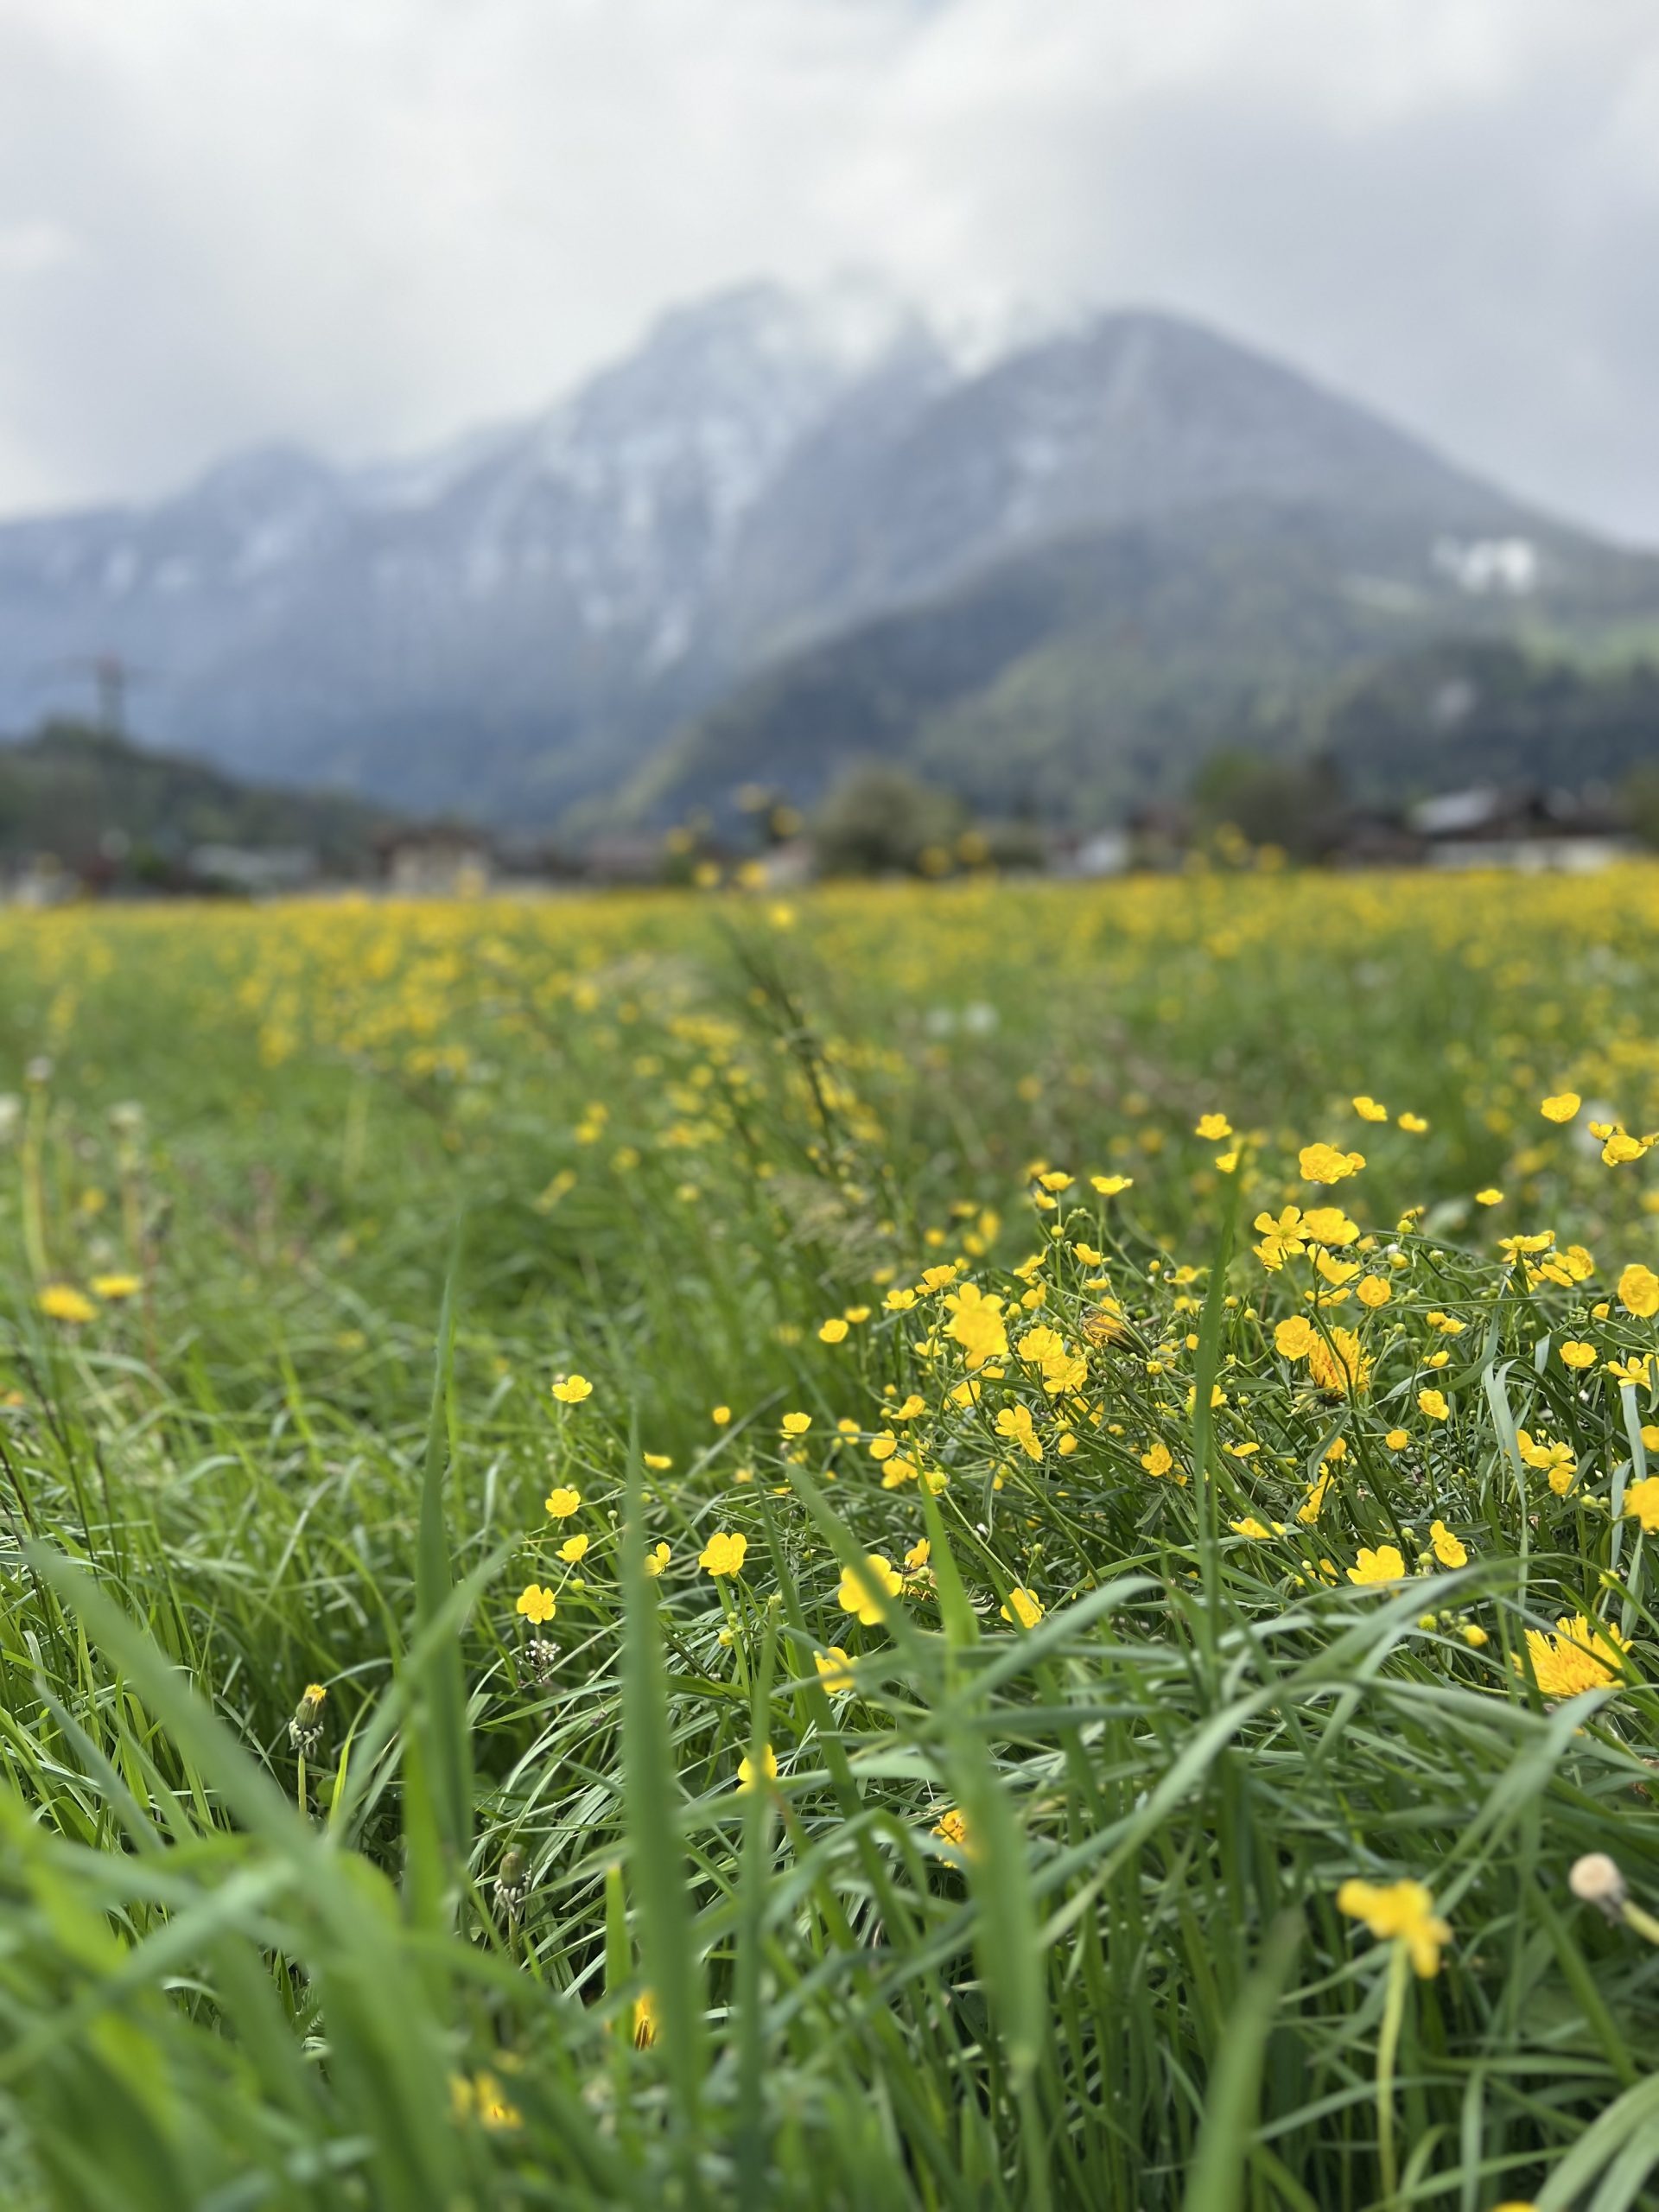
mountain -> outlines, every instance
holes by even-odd
[[[1292,700],[1453,626],[1579,636],[1653,618],[1659,568],[1539,518],[1363,410],[1201,327],[1157,313],[1108,313],[968,369],[916,312],[875,283],[851,279],[812,293],[754,284],[665,315],[638,348],[535,418],[499,425],[415,459],[346,470],[282,446],[233,458],[170,501],[0,525],[0,728],[23,728],[69,696],[89,656],[117,654],[136,670],[135,725],[248,777],[359,791],[420,810],[456,807],[517,823],[722,803],[733,780],[779,780],[808,797],[849,757],[891,751],[1010,796],[1100,807],[1167,776],[1220,721],[1274,733]]]
[[[554,813],[574,792],[605,785],[690,707],[713,696],[729,670],[710,617],[735,541],[789,455],[848,398],[931,391],[950,366],[917,316],[872,286],[848,282],[807,296],[754,286],[666,316],[633,353],[534,420],[505,425],[414,461],[347,472],[285,447],[238,456],[157,506],[41,518],[0,526],[0,727],[22,728],[72,695],[86,657],[115,654],[137,667],[136,724],[243,773],[358,788],[423,807],[463,802],[503,817]]]
[[[1088,826],[1116,818],[1135,804],[1183,792],[1205,757],[1222,747],[1290,756],[1339,738],[1353,787],[1378,800],[1465,780],[1524,779],[1550,760],[1553,781],[1613,777],[1659,752],[1659,729],[1639,660],[1617,705],[1605,685],[1551,682],[1588,640],[1620,632],[1659,652],[1659,561],[1611,551],[1543,523],[1527,538],[1427,538],[1421,518],[1247,497],[1086,533],[1007,558],[933,599],[866,621],[772,662],[657,750],[619,796],[625,819],[669,820],[699,809],[720,815],[746,783],[808,806],[864,762],[899,763],[989,813]],[[1532,722],[1486,716],[1449,735],[1427,710],[1424,671],[1470,663],[1483,670],[1494,654],[1503,670],[1523,669]],[[1551,738],[1539,724],[1570,695],[1599,734],[1590,750],[1578,751],[1565,722]]]

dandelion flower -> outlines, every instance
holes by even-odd
[[[1542,1695],[1563,1700],[1587,1690],[1606,1688],[1621,1678],[1624,1641],[1616,1627],[1580,1615],[1560,1617],[1554,1635],[1535,1630],[1526,1630],[1525,1641],[1534,1677]],[[1524,1671],[1518,1654],[1514,1662],[1517,1671]]]
[[[1338,1327],[1332,1332],[1329,1342],[1317,1338],[1307,1354],[1310,1376],[1320,1389],[1329,1395],[1341,1395],[1351,1389],[1357,1396],[1363,1391],[1372,1370],[1373,1362],[1363,1349],[1357,1332]]]
[[[47,1318],[73,1325],[79,1325],[92,1321],[97,1316],[97,1306],[84,1293],[67,1284],[52,1284],[42,1289],[36,1298],[37,1309]]]
[[[1401,1942],[1420,1979],[1432,1978],[1439,1970],[1441,1949],[1452,1940],[1449,1924],[1434,1915],[1433,1893],[1422,1884],[1406,1880],[1385,1887],[1351,1878],[1342,1885],[1335,1900],[1341,1913],[1363,1921],[1374,1937]]]

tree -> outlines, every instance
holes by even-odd
[[[967,809],[954,794],[921,782],[902,771],[873,765],[854,771],[823,800],[812,822],[811,833],[820,871],[827,874],[876,874],[895,873],[942,873],[950,866],[953,845],[967,823]]]

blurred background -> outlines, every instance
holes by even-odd
[[[344,881],[432,892],[472,884],[1022,868],[1094,875],[1241,852],[1330,864],[1592,869],[1659,836],[1659,12],[1649,0],[1192,0],[1176,10],[1090,0],[283,0],[253,12],[213,0],[0,0],[0,883],[15,900],[212,891],[253,897]]]

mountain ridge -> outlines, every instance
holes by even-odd
[[[1249,601],[1238,518],[1252,513],[1285,592],[1264,594],[1281,626],[1329,628],[1316,578],[1291,597],[1286,519],[1345,534],[1375,594],[1494,623],[1580,618],[1587,577],[1620,575],[1602,594],[1644,615],[1659,603],[1659,567],[1535,513],[1392,424],[1268,356],[1158,309],[1109,310],[966,368],[923,315],[880,286],[850,280],[817,296],[758,283],[670,312],[635,349],[536,415],[453,439],[425,454],[344,470],[280,442],[231,456],[169,501],[0,524],[0,726],[24,727],[64,691],[41,671],[113,652],[145,677],[138,727],[241,775],[346,788],[416,810],[464,805],[488,818],[544,823],[650,790],[678,803],[668,763],[696,753],[698,733],[799,657],[898,617],[931,624],[929,610],[1031,562],[1073,638],[1114,626],[1152,583],[1167,592],[1172,549],[1216,582],[1206,515],[1228,545],[1234,600]],[[1096,601],[1082,606],[1053,550],[1090,542]],[[1157,575],[1137,584],[1122,555],[1143,527]],[[1196,621],[1218,620],[1215,593],[1188,593]],[[986,679],[1006,684],[1020,654]]]

